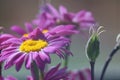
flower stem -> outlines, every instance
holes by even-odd
[[[40,70],[40,80],[44,80],[44,71]]]
[[[65,54],[64,66],[65,67],[69,66],[68,65],[69,58],[67,54]]]
[[[68,66],[69,58],[70,57],[66,54],[65,53],[65,58],[63,66],[66,67]],[[67,50],[70,50],[70,45],[69,43],[66,47]],[[72,38],[69,36],[67,36],[67,38]]]
[[[91,80],[94,80],[94,70],[95,62],[91,61],[90,60],[91,72]]]
[[[110,62],[115,54],[120,48],[120,46],[115,46],[115,47],[110,54],[104,65],[100,79],[101,80],[103,80],[103,78],[107,69],[108,66]]]
[[[33,78],[33,80],[39,80],[39,71],[37,66],[35,62],[33,62],[31,66],[31,74]]]

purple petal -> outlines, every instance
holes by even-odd
[[[66,73],[66,69],[68,68],[63,68],[59,70],[53,75],[52,76],[51,80],[57,80],[62,79],[66,79],[68,74]]]
[[[21,55],[18,59],[14,61],[16,69],[16,71],[19,71],[21,68],[24,61],[25,55],[27,54],[22,54],[24,55]]]
[[[59,13],[58,12],[51,4],[47,4],[48,8],[50,13],[56,17],[59,17]]]
[[[38,56],[35,60],[36,63],[39,69],[44,71],[45,65],[46,64],[42,61],[41,60]]]
[[[31,76],[27,76],[27,80],[33,80],[33,77]]]
[[[64,59],[65,56],[64,55],[62,51],[61,50],[57,50],[56,53],[59,57]]]
[[[85,77],[83,72],[81,70],[79,73],[79,79],[84,80],[85,80]]]
[[[11,38],[7,40],[2,43],[3,44],[11,44],[9,43],[20,44],[21,42],[21,40],[17,38]]]
[[[47,55],[42,49],[39,54],[39,55],[41,59],[41,60],[46,61],[50,63],[50,59],[49,55]]]
[[[8,57],[8,58],[5,62],[4,68],[6,69],[10,68],[13,64],[13,63],[21,54],[18,53],[20,52],[16,53],[15,53]]]
[[[44,52],[49,53],[54,53],[56,51],[57,47],[50,46],[45,48],[44,47]]]
[[[59,9],[60,14],[63,15],[69,12],[67,10],[64,6],[60,6]]]
[[[31,52],[32,56],[33,61],[34,60],[38,58],[37,57],[39,56],[39,53],[37,52]]]
[[[59,25],[61,26],[57,26],[51,30],[49,31],[51,32],[55,32],[63,30],[72,30],[76,27],[72,25],[63,26],[65,25]]]
[[[33,31],[33,28],[32,24],[31,24],[27,22],[25,23],[26,29],[28,32],[29,33]]]
[[[14,25],[14,26],[11,27],[11,30],[15,32],[20,35],[23,35],[27,32],[19,26]]]
[[[4,79],[7,80],[18,80],[12,76],[8,76]]]
[[[26,58],[25,65],[26,69],[30,69],[32,61],[32,56],[33,55],[29,54],[25,56],[27,57]]]
[[[56,65],[58,66],[52,68],[52,70],[51,68],[49,72],[47,72],[47,74],[45,76],[46,79],[44,80],[48,80],[48,78],[50,78],[53,74],[54,76],[54,74],[58,69],[60,66],[60,64]]]
[[[41,29],[37,28],[33,30],[34,31],[30,33],[29,36],[31,38],[35,40],[41,39],[45,40],[45,36],[44,35],[40,30]]]

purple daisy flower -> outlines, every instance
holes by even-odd
[[[39,30],[41,29],[36,28],[35,30],[30,33],[28,37],[20,38],[21,39],[17,38],[12,38],[8,40],[3,42],[3,44],[10,43],[11,43],[11,45],[3,50],[2,50],[1,54],[0,61],[5,61],[4,68],[7,69],[11,67],[13,65],[15,65],[17,71],[19,71],[20,70],[23,63],[24,61],[25,63],[25,65],[26,69],[30,69],[31,68],[31,64],[34,60],[35,61],[38,67],[43,70],[45,65],[45,63],[50,63],[51,60],[49,55],[52,54],[56,54],[60,57],[61,57],[65,58],[64,57],[65,52],[67,54],[71,54],[71,52],[67,51],[65,48],[66,45],[70,43],[69,39],[62,37],[58,37],[50,39],[44,36],[44,34]]]
[[[78,70],[80,71],[73,71],[69,72],[69,76],[68,74],[69,77],[69,80],[91,80],[91,74],[90,69],[86,68],[88,69]]]
[[[57,24],[55,23],[64,22],[71,22],[74,16],[74,13],[68,12],[68,11],[65,7],[61,5],[59,8],[59,11],[53,6],[51,4],[47,3],[46,5],[42,7],[42,13],[46,13],[46,14],[50,16],[48,17],[52,17],[51,18],[54,22],[55,26]],[[41,15],[41,13],[39,14],[37,15]]]
[[[67,22],[71,21],[74,16],[74,14],[70,12],[69,13],[66,7],[65,9],[65,7],[61,5],[59,8],[59,12],[58,9],[57,11],[55,7],[50,4],[47,4],[46,7],[48,9],[44,12],[47,12],[51,14],[55,19],[56,17],[56,21],[63,21]]]
[[[80,29],[84,29],[82,30],[86,29],[89,29],[90,26],[96,23],[94,18],[92,12],[84,10],[82,10],[77,13],[68,12],[68,11],[64,6],[60,6],[59,9],[59,11],[53,6],[50,4],[45,4],[47,5],[43,7],[46,7],[42,9],[43,11],[44,12],[50,15],[51,15],[51,18],[52,16],[54,21],[55,19],[55,24],[54,22],[55,26],[57,23],[58,25],[61,24],[72,24],[76,25],[80,27]]]

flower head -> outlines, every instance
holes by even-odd
[[[99,47],[100,48],[99,36],[103,31],[104,33],[104,30],[100,31],[100,30],[102,27],[101,25],[97,30],[96,32],[94,29],[94,28],[89,29],[92,31],[92,34],[88,41],[85,49],[86,49],[86,54],[89,60],[93,62],[95,61],[99,54],[99,49],[100,51]]]
[[[44,36],[44,34],[39,30],[41,29],[37,28],[35,30],[30,33],[28,37],[24,37],[24,39],[22,38],[12,38],[4,42],[3,44],[7,43],[11,43],[11,46],[8,47],[3,50],[2,49],[0,61],[5,61],[5,66],[4,64],[5,69],[7,69],[11,67],[13,65],[17,66],[16,67],[17,72],[18,71],[20,70],[23,63],[24,61],[25,63],[25,67],[28,69],[30,69],[31,65],[32,62],[35,61],[37,65],[40,69],[44,69],[45,62],[46,63],[50,63],[51,60],[49,55],[52,54],[56,54],[60,57],[64,57],[65,52],[67,54],[71,54],[71,52],[67,51],[64,47],[68,44],[70,43],[69,39],[62,37],[58,37],[50,39]]]
[[[66,22],[71,21],[74,15],[72,14],[74,13],[68,12],[67,8],[65,8],[65,7],[61,5],[59,8],[59,11],[53,6],[50,4],[46,4],[45,8],[44,8],[43,12],[49,13],[53,18],[55,20],[58,22],[61,21],[65,21]]]
[[[46,18],[48,21],[48,22],[53,21],[54,26],[55,25],[66,24],[64,25],[68,24],[72,24],[76,26],[77,26],[81,27],[79,28],[83,30],[89,29],[90,26],[96,23],[94,18],[92,12],[84,10],[82,10],[76,13],[68,12],[67,8],[63,7],[65,6],[60,6],[58,11],[54,6],[53,6],[50,4],[45,4],[47,5],[43,7],[46,7],[43,9],[43,13],[44,13],[48,15],[49,15],[50,19],[49,17],[50,21]],[[40,13],[39,15],[41,15]]]

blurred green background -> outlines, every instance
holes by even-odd
[[[99,78],[101,70],[105,61],[106,61],[107,57],[113,48],[116,43],[115,40],[118,33],[120,33],[120,0],[51,0],[51,2],[57,9],[58,7],[61,4],[67,7],[70,12],[77,12],[80,10],[85,9],[90,11],[94,13],[93,14],[97,22],[101,25],[105,27],[106,32],[105,32],[100,36],[101,44],[101,52],[99,57],[96,62],[95,71],[96,80]],[[39,0],[0,0],[0,26],[4,26],[5,28],[9,30],[9,27],[16,24],[17,25],[23,26],[24,22],[26,22],[30,21],[35,18],[35,17],[38,12],[39,6],[41,3],[41,1]],[[86,43],[88,39],[81,34],[77,35],[72,36],[71,52],[72,51],[74,55],[74,56],[70,58],[69,66],[69,70],[72,70],[83,69],[90,66],[89,65],[89,64],[84,51]],[[107,70],[105,77],[106,79],[104,80],[120,80],[120,57],[120,51],[118,51],[116,55],[114,57]],[[25,80],[26,75],[30,75],[29,71],[24,69],[24,66],[23,69],[19,72],[17,74],[14,68],[8,69],[10,70],[3,71],[4,76],[10,75],[14,75],[21,80]],[[52,58],[52,64],[48,65],[50,66],[53,66],[61,61],[58,57],[53,55]],[[87,32],[84,33],[88,34]]]

